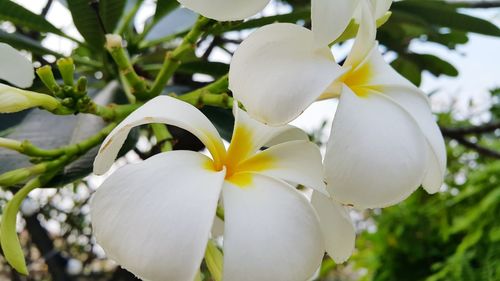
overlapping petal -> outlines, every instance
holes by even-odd
[[[319,217],[322,231],[323,233],[327,253],[333,258],[336,263],[341,263],[347,260],[351,255],[354,249],[356,235],[354,226],[345,207],[320,193],[314,192],[312,196],[311,201]]]
[[[333,81],[341,75],[341,69],[336,63],[327,45],[318,48],[312,31],[294,24],[279,23],[262,27],[250,35],[240,46],[235,53],[231,63],[229,75],[229,86],[235,97],[244,105],[250,116],[264,123],[275,125],[284,124],[294,119],[309,105],[314,102]]]
[[[369,2],[365,0],[362,0],[358,8],[361,13],[361,20],[354,44],[343,66],[348,67],[353,71],[365,60],[375,44],[376,33],[377,29],[375,20],[371,10],[371,6]]]
[[[327,46],[342,34],[351,20],[360,0],[339,0],[335,1],[329,0],[311,0],[311,10],[312,30],[319,46]]]
[[[432,114],[430,104],[426,95],[419,89],[393,69],[383,58],[378,49],[378,44],[375,44],[369,52],[367,57],[356,67],[357,72],[362,73],[366,76],[364,79],[356,79],[357,84],[352,89],[358,89],[362,88],[376,91],[390,98],[404,108],[414,119],[418,124],[428,143],[427,151],[428,157],[428,170],[427,175],[424,179],[423,186],[428,192],[433,193],[438,191],[442,184],[446,167],[446,151],[443,137]]]
[[[178,0],[182,5],[206,17],[221,21],[226,21],[241,20],[256,14],[264,8],[268,4],[270,0],[200,0]]]
[[[351,204],[358,208],[367,208],[384,207],[401,201],[414,191],[422,183],[426,170],[427,156],[426,152],[427,144],[419,126],[412,116],[402,107],[391,99],[376,92],[370,92],[366,97],[359,97],[348,88],[344,86],[332,127],[332,135],[327,145],[327,150],[325,158],[325,167],[329,193],[343,204]]]
[[[291,141],[273,146],[259,153],[240,164],[239,169],[248,172],[253,172],[269,176],[295,184],[300,184],[314,189],[320,192],[327,194],[323,177],[324,172],[323,169],[321,153],[316,145],[308,141]]]
[[[225,212],[224,263],[224,281],[271,280],[303,281],[312,276],[321,263],[324,251],[323,239],[317,216],[306,198],[292,187],[285,183],[268,177],[256,174],[252,185],[245,188],[240,188],[229,183],[224,184],[223,193]]]
[[[235,101],[233,108],[233,113],[235,117],[235,122],[233,134],[228,150],[226,162],[231,162],[231,165],[236,165],[253,155],[259,150],[264,147],[268,147],[277,144],[294,140],[307,140],[308,138],[307,134],[300,129],[289,125],[275,127],[264,124],[250,117],[248,113],[240,109]]]
[[[34,71],[32,63],[24,56],[15,49],[8,45],[4,43],[0,43],[0,79],[4,80],[18,87],[25,88],[31,86],[34,79]]]
[[[189,104],[171,97],[165,96],[160,96],[151,100],[132,113],[117,126],[107,137],[104,141],[94,162],[94,173],[99,174],[105,173],[113,163],[128,134],[133,127],[150,123],[163,123],[176,126],[185,129],[193,134],[203,142],[212,155],[217,167],[222,167],[222,162],[225,156],[225,149],[220,136],[213,124],[197,109]]]
[[[114,173],[102,184],[93,197],[91,204],[91,216],[93,229],[99,244],[103,246],[108,256],[136,275],[147,280],[168,280],[193,281],[202,260],[210,233],[225,172],[216,172],[206,169],[206,164],[210,159],[199,153],[183,151],[176,151],[156,155],[141,163],[124,166]]]

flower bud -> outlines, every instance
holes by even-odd
[[[75,68],[74,63],[72,58],[62,58],[57,60],[57,64],[65,85],[72,86],[73,86],[74,82],[74,72]]]
[[[48,95],[29,91],[16,88],[8,86],[4,84],[0,84],[0,113],[12,113],[35,107],[42,107],[48,110],[53,110],[59,106],[58,100]]]
[[[106,43],[105,45],[106,49],[111,50],[111,49],[120,48],[122,47],[122,39],[120,35],[114,34],[106,34]]]

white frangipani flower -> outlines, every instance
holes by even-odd
[[[341,76],[343,71],[336,62],[328,45],[342,34],[355,14],[361,0],[312,0],[311,7],[312,30],[294,24],[284,23],[272,24],[262,27],[253,33],[239,46],[232,59],[229,75],[229,86],[238,100],[242,102],[246,109],[252,117],[262,122],[273,125],[279,125],[287,123],[294,119],[322,94],[327,91],[332,82]],[[392,1],[386,0],[372,0],[376,5],[379,14],[385,14]]]
[[[271,0],[178,0],[182,5],[208,18],[211,18],[220,21],[226,21],[241,20],[256,14],[264,8]]]
[[[138,276],[151,281],[162,280],[192,281],[200,266],[210,234],[220,195],[225,211],[224,236],[224,280],[307,280],[319,266],[326,246],[339,245],[339,259],[343,260],[352,252],[353,229],[343,209],[334,214],[341,220],[333,222],[338,231],[324,241],[323,233],[330,233],[321,228],[317,214],[308,199],[288,183],[299,184],[312,188],[318,192],[325,193],[321,156],[317,147],[307,140],[307,135],[292,126],[270,127],[255,121],[235,105],[234,112],[236,119],[231,145],[226,150],[216,129],[204,115],[191,105],[167,96],[160,96],[150,101],[130,115],[114,129],[103,143],[94,164],[94,173],[101,174],[108,170],[131,129],[136,126],[148,123],[165,123],[185,129],[192,133],[204,143],[213,158],[191,151],[174,151],[159,154],[140,163],[127,165],[111,175],[96,192],[91,203],[91,219],[97,240],[111,258]],[[340,246],[346,240],[351,248],[346,250]],[[258,151],[262,146],[270,147],[263,151]],[[347,225],[348,231],[339,230]]]
[[[401,201],[421,185],[430,193],[437,192],[442,183],[446,165],[446,158],[444,141],[431,112],[429,102],[425,94],[396,72],[383,60],[375,40],[376,30],[374,15],[377,11],[369,0],[351,1],[335,1],[313,0],[313,31],[292,24],[274,24],[259,29],[243,42],[233,58],[229,77],[230,87],[252,117],[270,124],[283,124],[298,116],[309,104],[319,98],[340,97],[324,162],[329,192],[337,201],[360,208],[384,207]],[[336,64],[326,44],[340,34],[356,10],[360,9],[360,28],[353,48],[342,68]]]

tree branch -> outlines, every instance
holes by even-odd
[[[489,123],[477,126],[470,127],[454,128],[449,128],[441,126],[440,128],[443,134],[443,135],[452,136],[460,136],[472,134],[478,134],[492,132],[498,129],[500,129],[500,122],[491,122],[493,123]]]
[[[467,8],[493,8],[500,7],[500,1],[458,1],[460,2],[454,1],[447,1],[447,3],[458,7]]]

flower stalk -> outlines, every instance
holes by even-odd
[[[10,146],[21,153],[34,157],[49,158],[54,159],[31,166],[10,171],[0,175],[0,186],[6,187],[15,185],[25,181],[30,178],[53,170],[58,167],[62,166],[71,161],[84,154],[92,148],[100,144],[116,125],[116,123],[110,123],[97,134],[81,142],[62,147],[55,149],[47,150],[39,148],[27,141],[21,142],[12,141],[8,142],[4,139],[4,143],[9,143]]]
[[[212,240],[208,240],[205,256],[205,260],[209,271],[213,280],[218,281],[222,281],[223,261],[223,256],[221,252]]]
[[[194,49],[196,44],[199,39],[204,33],[206,28],[214,22],[207,18],[200,16],[195,24],[188,34],[184,37],[182,43],[173,50],[166,53],[164,62],[160,71],[150,90],[145,98],[148,99],[155,97],[161,94],[161,93],[168,81],[173,75],[182,62],[182,58],[185,54]]]
[[[121,74],[125,77],[134,93],[137,95],[141,95],[147,92],[147,85],[145,80],[136,73],[131,62],[129,57],[122,45],[122,39],[119,35],[113,34],[107,34],[106,37],[106,48],[112,57],[118,67]]]

